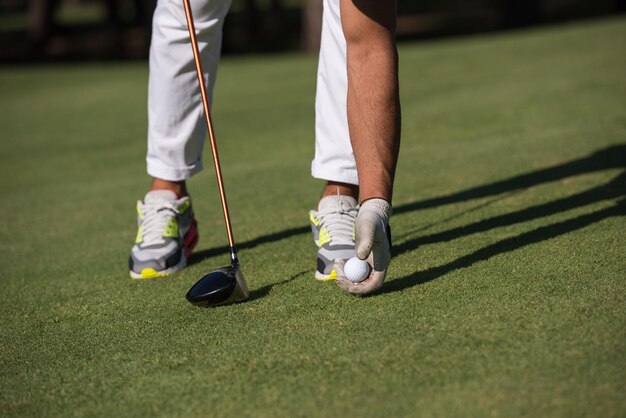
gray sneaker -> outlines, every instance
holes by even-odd
[[[319,201],[319,211],[309,211],[310,219],[314,240],[319,249],[317,253],[317,267],[315,278],[322,281],[329,281],[336,279],[336,272],[333,267],[335,258],[347,260],[355,256],[355,237],[354,228],[358,210],[357,201],[349,196],[335,195],[325,197]]]
[[[174,192],[167,190],[158,190],[147,193],[143,201],[137,201],[137,213],[138,231],[135,243],[131,250],[129,260],[130,276],[134,279],[147,279],[164,276],[180,270],[186,266],[188,257],[197,243],[199,238],[197,227],[189,196],[178,199]]]

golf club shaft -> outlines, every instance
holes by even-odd
[[[196,69],[206,121],[211,148],[221,200],[222,208],[226,226],[231,255],[231,262],[236,263],[237,259],[230,219],[219,158],[215,136],[209,107],[207,91],[204,78],[196,35],[192,12],[189,0],[183,0],[187,23]]]

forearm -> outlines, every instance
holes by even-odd
[[[350,138],[356,161],[360,188],[360,201],[376,197],[391,201],[395,171],[398,157],[400,138],[400,109],[398,79],[398,60],[394,37],[395,25],[395,9],[386,2],[381,2],[369,8],[371,0],[343,0],[342,5],[342,13],[347,44],[347,62],[348,84],[347,107]]]

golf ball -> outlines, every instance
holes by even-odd
[[[344,268],[344,272],[346,276],[351,282],[358,283],[363,281],[369,276],[371,268],[368,262],[360,259],[356,257],[351,257],[345,264]]]

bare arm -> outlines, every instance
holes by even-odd
[[[398,59],[395,41],[396,1],[382,0],[341,0],[341,13],[342,25],[347,44],[347,63],[348,85],[347,107],[349,131],[358,171],[361,201],[377,197],[391,202],[394,178],[400,143],[400,109],[398,79]]]

